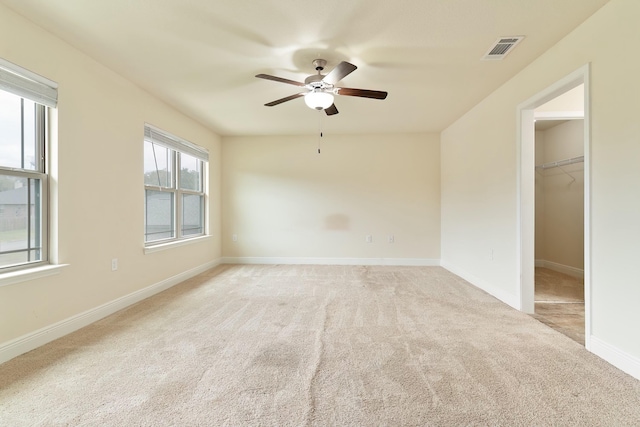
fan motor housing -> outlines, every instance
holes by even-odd
[[[306,85],[310,85],[314,87],[321,87],[322,79],[326,76],[319,74],[315,75],[312,75],[308,77],[304,80]]]

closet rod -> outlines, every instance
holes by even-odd
[[[568,159],[552,162],[546,163],[535,167],[538,169],[545,169],[564,166],[567,165],[577,163],[584,162],[584,156],[577,156],[579,157],[575,157]]]

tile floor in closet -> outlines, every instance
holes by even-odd
[[[585,325],[584,284],[583,279],[577,278],[545,268],[535,267],[535,311],[534,318],[583,345],[585,341]]]

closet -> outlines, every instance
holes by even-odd
[[[584,119],[570,120],[537,120],[535,136],[535,217],[535,318],[584,345],[584,139]]]

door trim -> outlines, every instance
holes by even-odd
[[[584,84],[584,251],[585,332],[585,347],[590,351],[591,325],[591,169],[590,100],[590,64],[586,64],[517,106],[517,173],[518,181],[517,214],[518,218],[517,243],[517,256],[518,264],[516,281],[519,285],[519,309],[526,313],[534,313],[535,235],[535,156],[535,146],[534,109],[581,84]]]

